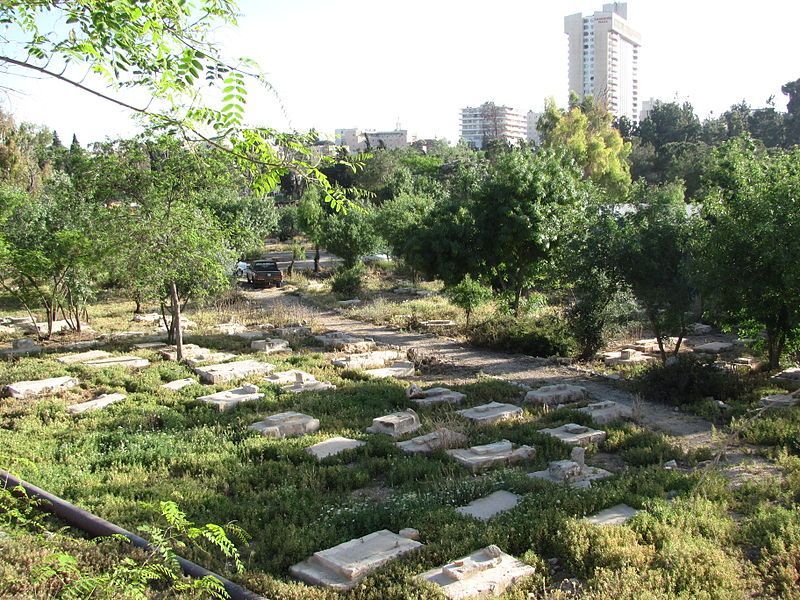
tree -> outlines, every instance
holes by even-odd
[[[690,309],[695,294],[691,271],[691,246],[693,238],[693,220],[684,201],[684,191],[680,184],[669,184],[660,187],[638,186],[633,195],[635,210],[623,218],[614,252],[621,277],[630,287],[646,314],[658,343],[662,360],[666,363],[667,357],[663,342],[671,334],[678,334],[673,354],[677,355],[686,332],[685,314]]]
[[[449,300],[455,305],[465,311],[466,317],[466,327],[469,328],[471,315],[475,309],[480,307],[492,297],[492,293],[491,289],[483,285],[478,281],[474,280],[467,274],[461,282],[453,286],[446,288],[445,293]]]
[[[763,152],[748,137],[729,141],[715,152],[714,161],[708,175],[709,191],[703,206],[704,229],[701,276],[708,300],[722,319],[733,325],[751,323],[766,330],[770,368],[777,368],[792,331],[800,325],[800,208],[797,203],[800,193],[800,150]]]
[[[666,145],[677,142],[693,142],[698,141],[702,129],[699,119],[695,113],[692,105],[688,101],[681,104],[674,102],[663,102],[657,101],[652,108],[646,119],[642,120],[639,125],[639,136],[643,143],[652,145],[656,153],[660,153]]]
[[[795,145],[800,145],[800,79],[785,83],[781,88],[782,93],[788,97],[785,132],[785,143],[787,147],[791,147]]]
[[[378,233],[386,242],[392,255],[403,259],[405,263],[413,268],[417,263],[416,258],[431,251],[421,243],[422,238],[420,232],[430,226],[430,213],[433,209],[434,199],[424,195],[401,194],[400,196],[383,204],[375,214],[375,226]]]
[[[298,204],[296,215],[298,227],[314,244],[315,248],[314,263],[314,273],[320,273],[320,244],[322,243],[324,222],[327,215],[322,199],[318,190],[314,188],[310,188],[305,193]]]
[[[327,216],[323,223],[321,241],[325,248],[342,259],[345,267],[349,269],[356,266],[363,256],[376,250],[380,246],[381,241],[375,230],[372,218],[372,210],[367,206],[352,207],[345,213]]]

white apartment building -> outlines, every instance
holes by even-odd
[[[516,109],[506,106],[499,106],[489,101],[477,107],[468,107],[461,109],[460,118],[460,139],[480,150],[489,142],[495,140],[502,140],[512,144],[527,140],[528,130],[528,123],[526,115]]]
[[[641,36],[627,23],[627,2],[615,2],[611,4],[604,4],[602,10],[585,17],[580,13],[567,16],[564,20],[564,29],[569,38],[569,89],[583,98],[590,95],[597,100],[605,103],[609,111],[617,117],[625,116],[638,123],[640,110],[638,80],[638,65]]]
[[[541,135],[538,129],[538,120],[544,113],[529,110],[527,114],[527,141],[539,144],[541,143]]]
[[[385,149],[395,149],[407,147],[410,142],[407,130],[398,129],[390,131],[374,131],[360,130],[356,128],[348,129],[336,129],[335,138],[337,145],[346,146],[350,152],[363,152],[368,150]]]

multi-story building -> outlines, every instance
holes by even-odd
[[[529,110],[527,114],[527,141],[539,144],[541,143],[541,135],[538,129],[538,120],[544,113]]]
[[[481,149],[490,141],[501,140],[512,144],[527,140],[528,125],[526,115],[511,107],[497,105],[492,102],[487,102],[477,107],[466,107],[461,110],[460,121],[461,139],[476,148]]]
[[[580,12],[564,18],[564,29],[569,38],[569,89],[581,98],[592,95],[597,101],[604,102],[610,112],[617,117],[625,116],[638,123],[640,108],[638,93],[638,66],[641,35],[627,23],[627,2],[615,2],[611,4],[604,4],[603,9],[590,16],[583,16]]]
[[[639,122],[643,121],[648,118],[649,114],[658,102],[659,101],[652,97],[648,100],[642,101],[641,106],[639,117]]]
[[[337,145],[348,147],[350,152],[362,152],[367,150],[384,149],[394,149],[403,148],[409,145],[409,138],[407,130],[398,129],[390,131],[374,131],[360,130],[356,128],[349,129],[336,129],[335,141]]]

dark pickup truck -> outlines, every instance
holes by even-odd
[[[275,260],[258,260],[251,263],[244,272],[248,283],[255,285],[262,285],[268,287],[274,286],[282,287],[283,283],[283,274]]]

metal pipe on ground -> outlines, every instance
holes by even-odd
[[[145,539],[70,503],[36,486],[18,478],[4,470],[0,469],[0,484],[4,484],[9,489],[22,486],[29,496],[44,501],[43,509],[47,510],[70,525],[82,530],[94,536],[108,536],[114,534],[119,534],[128,538],[133,545],[146,549],[150,548],[149,542]],[[266,600],[261,596],[248,590],[223,577],[179,556],[178,558],[181,568],[186,575],[197,578],[212,576],[221,582],[232,600]]]

